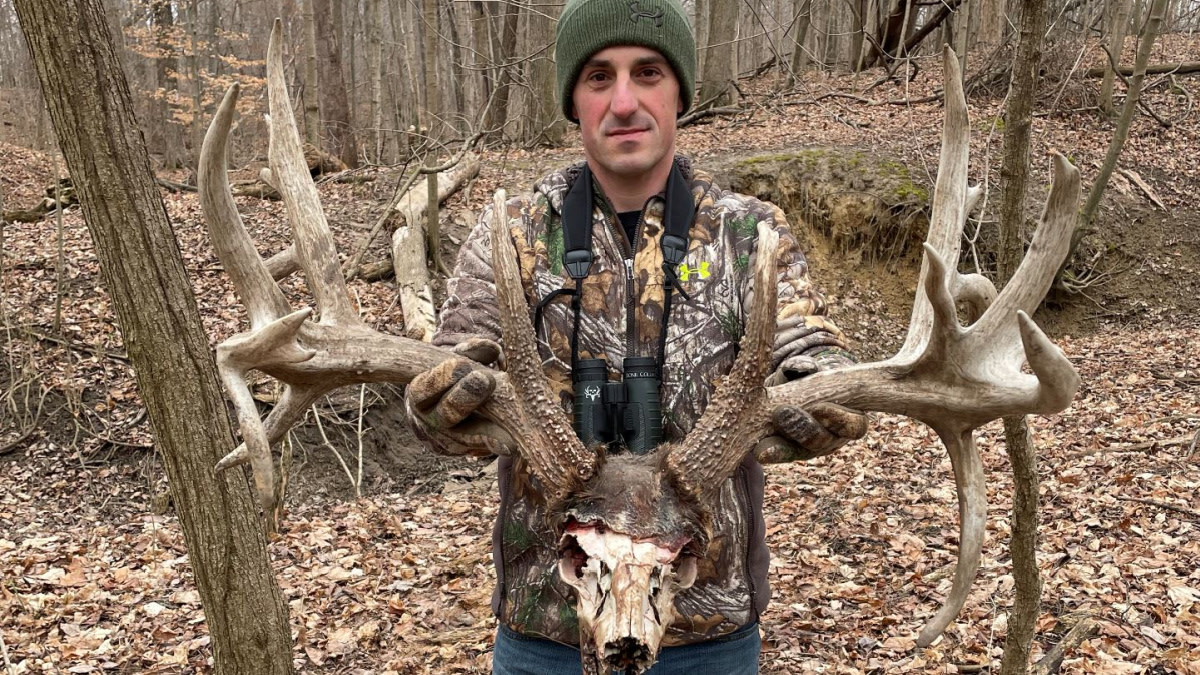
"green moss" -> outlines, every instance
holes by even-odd
[[[834,148],[807,148],[785,153],[769,153],[741,159],[736,162],[737,168],[754,169],[760,169],[766,165],[789,162],[799,162],[807,166],[811,166],[819,161],[843,157],[847,155],[857,155],[861,157],[862,153],[857,151],[850,151]]]
[[[928,190],[924,187],[906,178],[893,188],[892,193],[896,200],[902,202],[910,201],[924,204],[929,202],[930,196]]]

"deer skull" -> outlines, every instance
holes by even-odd
[[[641,672],[653,665],[666,630],[677,618],[673,602],[677,593],[693,585],[706,538],[703,514],[681,502],[667,474],[661,470],[661,455],[616,455],[607,460],[596,478],[566,505],[560,543],[559,575],[575,589],[584,651],[592,654],[606,668],[626,672]]]

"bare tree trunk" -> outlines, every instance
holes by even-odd
[[[342,71],[341,37],[336,18],[341,14],[341,0],[314,0],[314,7],[317,51],[319,58],[318,79],[321,96],[321,115],[329,134],[327,149],[349,167],[357,167],[357,149],[350,115],[349,102]]]
[[[383,74],[382,61],[382,0],[368,0],[368,13],[366,18],[368,37],[368,67],[371,86],[369,110],[371,125],[368,140],[371,154],[370,161],[382,162],[383,150],[383,136],[382,131],[383,123],[382,96]]]
[[[703,72],[708,53],[709,29],[710,8],[712,0],[695,0],[695,8],[694,27],[698,49],[697,60],[697,66],[698,72]]]
[[[1023,235],[1025,219],[1025,196],[1027,191],[1032,109],[1035,98],[1044,36],[1047,24],[1046,0],[1023,0],[1019,40],[1015,53],[1010,90],[1005,111],[1004,148],[1001,167],[1002,191],[1000,206],[1000,250],[998,258],[998,281],[1005,284],[1012,277],[1023,256]],[[1006,448],[1012,466],[1014,485],[1012,531],[1010,549],[1015,587],[1014,605],[1009,617],[1001,668],[1001,675],[1023,675],[1026,671],[1040,606],[1041,580],[1036,558],[1038,519],[1038,486],[1036,450],[1025,416],[1004,417]]]
[[[492,24],[489,14],[485,11],[481,0],[470,1],[471,33],[473,49],[472,66],[476,74],[475,79],[479,87],[479,96],[472,108],[477,109],[486,103],[491,97],[492,88],[494,83],[494,73],[493,62],[491,58]]]
[[[1002,0],[984,0],[972,11],[981,15],[977,35],[978,42],[993,47],[999,44],[1003,37],[1005,22],[1005,7],[1006,3]]]
[[[466,101],[466,94],[468,87],[468,81],[463,68],[464,60],[462,50],[462,41],[459,34],[454,2],[445,4],[446,15],[444,24],[450,36],[450,45],[451,57],[449,61],[450,82],[454,83],[453,89],[456,118],[461,120],[467,112]]]
[[[794,49],[791,59],[790,69],[785,87],[789,89],[795,86],[796,79],[805,68],[807,64],[807,53],[805,45],[812,16],[812,0],[795,0],[796,12],[793,43]]]
[[[857,72],[861,70],[864,59],[863,53],[868,4],[867,0],[853,0],[849,5],[852,20],[850,45],[848,55],[848,60],[852,71]]]
[[[1132,0],[1113,0],[1116,4],[1116,8],[1110,28],[1109,51],[1112,56],[1112,61],[1105,64],[1100,99],[1100,107],[1105,114],[1112,115],[1113,111],[1113,92],[1115,76],[1112,63],[1116,63],[1119,67],[1123,52],[1123,46],[1129,19],[1130,8]]]
[[[112,299],[172,491],[212,641],[215,672],[219,675],[289,675],[294,671],[287,609],[270,567],[263,529],[243,471],[216,474],[212,467],[233,445],[229,414],[219,386],[214,361],[178,247],[151,169],[141,131],[133,117],[131,98],[100,0],[15,0],[16,10],[36,64],[46,101],[95,246],[105,287]]]
[[[318,0],[303,0],[304,60],[304,99],[305,141],[315,147],[321,147],[320,134],[321,130],[320,95],[317,72],[316,24],[314,4]]]
[[[565,122],[559,112],[559,98],[556,92],[556,67],[552,59],[555,27],[559,11],[557,7],[549,4],[543,4],[531,8],[527,13],[527,48],[522,52],[533,55],[529,64],[531,93],[526,99],[529,105],[529,113],[524,138],[528,144],[541,141],[551,146],[558,146],[562,144],[565,131]]]
[[[954,48],[958,56],[960,65],[960,72],[965,83],[967,75],[967,62],[969,46],[971,21],[975,3],[970,0],[963,0],[956,11],[954,17],[956,23]],[[991,4],[996,4],[995,0]]]
[[[1090,226],[1094,219],[1108,181],[1116,166],[1119,157],[1127,138],[1132,119],[1137,107],[1150,55],[1164,16],[1167,0],[1152,0],[1148,19],[1140,37],[1140,41],[1135,63],[1126,98],[1104,161],[1089,193],[1081,215],[1081,224],[1067,260],[1070,260],[1085,228]]]
[[[177,89],[178,85],[176,75],[178,67],[171,38],[174,28],[174,17],[170,2],[166,0],[156,0],[151,6],[152,21],[154,25],[156,46],[160,51],[159,57],[155,59],[156,71],[156,86],[162,89],[162,93],[154,103],[155,119],[150,129],[150,146],[156,151],[162,153],[164,166],[169,169],[177,168],[181,161],[178,150],[180,146],[176,139],[176,128],[166,94]]]
[[[188,7],[187,13],[188,29],[190,44],[188,60],[189,74],[192,81],[192,88],[191,147],[193,155],[191,165],[198,165],[199,156],[203,135],[202,80],[201,76],[198,33],[199,15],[198,0],[192,0]]]
[[[421,118],[430,135],[435,137],[439,135],[434,129],[441,129],[438,117],[442,109],[438,99],[437,74],[437,37],[436,32],[437,10],[437,0],[422,0],[420,6],[422,10],[423,44],[423,59],[422,74],[424,109]]]
[[[715,107],[725,106],[734,102],[735,94],[732,85],[735,75],[734,66],[734,41],[738,23],[740,3],[738,0],[710,0],[710,45],[702,74],[698,100],[704,105]]]
[[[493,139],[502,137],[504,127],[507,121],[510,95],[513,81],[509,63],[514,56],[517,44],[518,14],[519,6],[509,1],[502,3],[503,18],[501,28],[500,48],[497,59],[501,66],[496,69],[498,71],[496,99],[488,113],[485,126],[490,132],[489,137]]]
[[[837,27],[837,18],[839,13],[840,3],[834,2],[828,2],[826,9],[824,32],[825,43],[824,50],[821,54],[821,60],[826,70],[831,71],[836,70],[839,38]]]

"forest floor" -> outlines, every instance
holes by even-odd
[[[1153,81],[1146,101],[1171,127],[1138,117],[1121,165],[1145,180],[1165,208],[1154,207],[1129,180],[1116,179],[1087,255],[1104,279],[1083,297],[1060,299],[1037,316],[1084,377],[1080,393],[1067,412],[1032,422],[1039,449],[1042,508],[1039,558],[1045,585],[1035,653],[1045,653],[1081,616],[1095,619],[1098,633],[1068,654],[1061,673],[1200,673],[1200,295],[1200,213],[1191,200],[1200,190],[1200,114],[1190,103],[1200,89],[1196,77]],[[64,272],[58,275],[55,220],[7,225],[1,238],[0,321],[5,350],[0,379],[10,397],[0,435],[0,662],[11,673],[208,673],[211,651],[178,520],[169,508],[166,485],[81,213],[70,208],[63,219]],[[957,549],[957,509],[948,458],[929,430],[906,419],[878,415],[868,437],[821,461],[768,467],[767,533],[772,552],[772,605],[763,618],[763,673],[985,672],[998,664],[1013,592],[1008,553],[1011,477],[998,422],[981,429],[978,442],[989,478],[988,536],[979,577],[963,612],[935,645],[916,649],[914,636],[950,588],[947,572]],[[427,456],[396,422],[395,391],[384,391],[366,413],[364,497],[357,498],[331,447],[352,461],[358,407],[338,399],[323,412],[329,444],[308,423],[298,435],[289,509],[270,554],[291,610],[297,667],[305,673],[487,673],[492,639],[490,528],[496,510],[495,483],[485,463]],[[745,83],[748,113],[689,126],[680,133],[680,148],[701,161],[807,147],[860,149],[895,158],[932,184],[942,111],[937,101],[896,106],[888,101],[922,99],[941,84],[937,61],[927,61],[911,83],[866,89],[878,73],[813,79],[786,95],[772,95],[770,79]],[[913,259],[851,264],[814,255],[812,274],[830,298],[831,311],[865,359],[885,355],[900,343],[914,289]],[[1030,212],[1045,194],[1048,150],[1060,149],[1081,168],[1086,191],[1101,161],[1113,125],[1088,110],[1095,83],[1049,83],[1034,120]],[[163,194],[213,344],[243,329],[244,316],[207,241],[195,195]],[[488,149],[479,178],[444,207],[446,251],[454,251],[493,188],[519,189],[545,170],[580,159],[577,133],[564,149]],[[378,169],[372,182],[319,187],[339,248],[345,254],[369,229],[399,178],[394,170]],[[54,175],[46,155],[0,144],[0,178],[7,208],[31,206]],[[1003,99],[983,92],[971,98],[973,180],[997,184]],[[244,222],[266,255],[284,248],[288,235],[281,203],[240,199]],[[355,282],[350,285],[367,323],[387,332],[402,329],[392,284]],[[1154,60],[1183,60],[1198,44],[1168,37]],[[282,283],[295,306],[307,302],[301,279]],[[63,296],[60,329],[54,329],[59,280]],[[382,237],[371,250],[381,257],[388,249]]]

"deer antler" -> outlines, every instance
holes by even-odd
[[[1054,154],[1052,187],[1033,242],[1015,275],[998,297],[990,283],[977,275],[960,275],[946,264],[957,262],[963,223],[976,194],[967,187],[968,123],[957,59],[949,48],[944,55],[946,78],[946,113],[941,160],[934,196],[933,215],[908,336],[900,351],[889,360],[827,371],[766,390],[769,404],[759,409],[748,405],[740,418],[729,416],[723,406],[711,414],[721,422],[710,421],[710,410],[727,404],[722,397],[714,401],[696,426],[707,440],[693,443],[691,437],[670,458],[673,473],[686,492],[705,499],[730,474],[757,440],[770,434],[769,410],[779,406],[804,407],[824,400],[860,409],[901,414],[922,421],[935,430],[950,454],[960,503],[960,554],[951,591],[940,611],[926,624],[916,643],[928,646],[960,612],[977,571],[985,529],[986,499],[983,470],[974,441],[973,431],[986,422],[1008,415],[1053,414],[1067,407],[1078,389],[1079,377],[1064,355],[1029,318],[1049,288],[1060,262],[1066,255],[1075,222],[1080,189],[1078,172],[1062,155]],[[966,300],[983,315],[966,328],[959,324],[954,301]],[[756,326],[771,311],[765,303],[756,303],[749,321]],[[740,354],[737,369],[743,359],[765,359],[758,349],[754,355]],[[1034,374],[1021,372],[1026,361]]]
[[[274,504],[274,472],[270,449],[321,395],[344,385],[374,382],[406,383],[419,374],[456,355],[423,342],[377,332],[362,322],[350,303],[328,226],[304,160],[283,74],[281,22],[276,20],[271,33],[267,61],[270,116],[270,161],[272,177],[285,202],[300,262],[319,309],[319,319],[310,321],[311,309],[291,310],[242,225],[225,176],[225,149],[238,93],[236,84],[227,93],[204,139],[199,174],[200,198],[214,247],[249,315],[251,330],[231,337],[216,348],[220,376],[235,406],[244,443],[217,464],[218,471],[250,462],[261,506],[268,512]],[[534,332],[526,315],[523,326],[515,315],[504,329],[508,363],[519,362],[513,377],[495,372],[496,390],[478,414],[494,425],[500,448],[516,448],[551,496],[561,496],[590,475],[596,461],[577,440],[570,445],[562,411],[549,404],[549,396],[526,381],[530,358],[537,364]],[[515,252],[507,236],[507,216],[501,195],[494,211],[494,233],[503,233],[496,248],[498,295],[513,308],[523,299]],[[263,424],[245,378],[249,370],[259,370],[286,384],[279,402]]]

